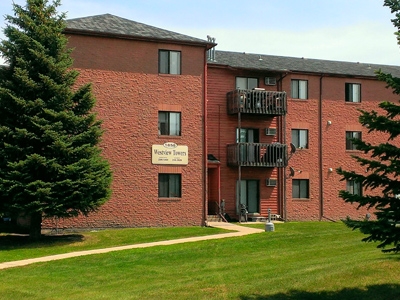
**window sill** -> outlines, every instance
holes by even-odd
[[[177,202],[181,201],[182,198],[176,198],[172,197],[170,198],[165,197],[161,198],[158,198],[158,201],[163,202]]]
[[[345,104],[348,105],[361,105],[361,102],[357,102],[345,101]]]
[[[310,99],[306,98],[308,99],[294,98],[289,98],[289,100],[298,101],[306,102]]]
[[[182,137],[182,136],[166,135],[160,135],[157,137],[165,139],[181,139]]]
[[[292,198],[292,201],[310,201],[310,198]]]
[[[181,74],[174,74],[162,73],[158,73],[159,77],[160,76],[172,77],[181,76]]]

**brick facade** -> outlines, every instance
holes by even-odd
[[[296,128],[309,129],[309,149],[298,150],[289,163],[296,171],[294,178],[310,179],[310,198],[306,200],[291,199],[291,180],[287,181],[288,196],[287,201],[287,219],[292,220],[317,220],[321,218],[326,218],[336,220],[350,216],[354,218],[362,218],[367,213],[366,209],[357,210],[354,205],[346,204],[338,195],[338,191],[346,189],[346,184],[335,171],[339,167],[348,170],[353,170],[360,173],[365,172],[365,168],[361,167],[350,155],[363,155],[358,151],[345,150],[345,131],[361,131],[363,140],[376,144],[387,141],[387,136],[374,133],[368,134],[368,130],[357,121],[360,114],[359,109],[369,111],[373,110],[380,111],[377,104],[386,100],[395,102],[397,99],[390,89],[385,89],[385,83],[372,78],[347,78],[330,76],[306,75],[297,74],[286,77],[283,83],[283,88],[290,92],[290,79],[303,79],[308,80],[309,96],[307,100],[289,99],[289,111],[287,117],[287,136],[290,137],[290,130]],[[361,83],[361,103],[356,103],[345,102],[345,83]],[[321,117],[319,110],[319,104],[321,108]],[[319,158],[322,152],[322,159]]]
[[[338,167],[359,172],[364,170],[350,156],[359,152],[345,149],[345,131],[362,131],[363,139],[374,143],[387,141],[385,136],[371,135],[358,123],[359,109],[378,110],[377,106],[382,100],[397,101],[397,97],[372,75],[355,76],[332,72],[310,71],[306,60],[293,62],[302,66],[294,72],[278,65],[285,59],[280,57],[269,63],[260,56],[251,56],[244,53],[237,54],[236,61],[215,61],[206,62],[206,51],[212,44],[191,41],[187,43],[172,38],[148,37],[135,38],[116,34],[97,34],[93,32],[71,32],[67,34],[69,38],[69,46],[73,48],[74,68],[81,72],[77,85],[91,82],[97,102],[95,109],[103,123],[104,134],[101,146],[105,157],[109,160],[113,171],[112,197],[99,211],[88,216],[64,220],[61,226],[85,228],[204,225],[208,214],[215,214],[219,211],[217,206],[224,199],[226,212],[231,218],[238,219],[238,196],[237,183],[239,178],[251,183],[252,192],[257,198],[257,204],[253,216],[266,217],[269,210],[287,220],[339,220],[347,216],[362,218],[368,212],[364,209],[358,210],[338,197],[338,190],[345,189],[346,185],[335,172]],[[258,87],[268,91],[287,91],[288,113],[281,116],[249,114],[228,114],[227,93],[236,89],[235,82],[237,76],[258,78]],[[237,167],[228,165],[228,145],[237,143],[237,128],[252,129],[257,135],[257,143],[287,145],[289,159],[286,167]],[[188,146],[189,160],[187,165],[161,165],[152,163],[152,145],[162,145],[167,142]],[[181,175],[181,198],[158,198],[158,175],[164,173]],[[170,136],[160,135],[158,129],[158,115],[160,111],[181,112],[181,136]],[[181,55],[181,75],[158,74],[159,50],[179,51]],[[292,155],[289,148],[293,129],[308,130],[308,147],[298,150]],[[356,83],[361,85],[361,103],[345,103],[345,83]],[[291,79],[308,81],[307,99],[291,99]],[[309,179],[309,197],[302,199],[292,198],[293,180]],[[265,76],[275,78],[277,83],[269,85],[264,83]],[[121,22],[125,26],[127,21],[108,15],[104,17]],[[276,179],[277,186],[268,186],[266,179]],[[276,128],[276,134],[265,134],[265,128]],[[47,226],[52,226],[51,221],[47,221]]]
[[[235,186],[239,176],[237,168],[227,166],[226,157],[226,145],[235,142],[235,133],[238,126],[238,115],[227,115],[227,92],[235,89],[235,80],[237,76],[258,78],[259,88],[286,91],[288,98],[288,114],[283,118],[259,116],[241,116],[241,127],[258,128],[260,143],[278,141],[288,145],[291,143],[292,129],[308,129],[308,149],[297,149],[285,169],[250,167],[242,168],[242,179],[259,179],[260,215],[266,216],[269,207],[272,212],[283,216],[285,220],[338,220],[350,216],[354,218],[363,218],[368,211],[363,208],[358,210],[355,205],[347,204],[338,196],[339,190],[346,190],[346,184],[336,172],[337,167],[358,172],[366,171],[350,155],[363,155],[357,150],[346,150],[346,131],[361,131],[363,140],[373,143],[387,142],[387,136],[374,133],[368,134],[368,130],[357,121],[360,114],[359,109],[370,111],[374,110],[379,111],[378,104],[386,100],[396,102],[397,98],[390,89],[385,89],[385,84],[372,77],[360,77],[337,75],[311,74],[307,72],[286,72],[271,74],[271,71],[249,70],[222,65],[217,62],[208,65],[208,151],[221,160],[221,198],[226,200],[227,213],[237,216],[236,190]],[[291,99],[291,79],[306,80],[308,85],[308,99]],[[292,198],[292,181],[298,179],[309,179],[309,198]],[[361,84],[361,103],[345,102],[345,83]],[[263,130],[269,126],[275,127],[284,134],[272,138],[264,135]],[[277,84],[273,86],[264,85],[264,79],[267,75],[277,77]],[[270,177],[278,178],[278,186],[272,188],[265,185],[265,179]],[[290,168],[295,172],[291,175]]]
[[[205,161],[204,130],[204,115],[205,47],[140,41],[78,35],[69,35],[69,46],[75,49],[72,54],[74,66],[80,73],[77,85],[89,82],[93,83],[93,91],[97,100],[95,110],[103,123],[104,133],[102,143],[103,155],[109,160],[113,172],[112,197],[99,211],[86,217],[80,217],[66,220],[60,225],[68,227],[126,227],[203,225],[204,219]],[[186,165],[160,165],[152,164],[152,145],[162,145],[167,142],[188,146],[190,162]],[[158,177],[159,173],[182,174],[182,198],[158,198]],[[158,53],[159,49],[180,51],[182,56],[182,75],[158,74]],[[158,130],[158,111],[181,112],[182,136],[160,136]]]

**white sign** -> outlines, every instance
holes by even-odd
[[[162,145],[152,145],[152,164],[162,164],[183,165],[188,165],[188,146],[179,146],[175,143],[171,142],[167,142]]]

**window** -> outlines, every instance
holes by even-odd
[[[293,179],[292,182],[292,198],[299,198],[308,199],[309,197],[309,180],[307,179]]]
[[[181,52],[177,51],[160,50],[159,53],[159,73],[164,74],[181,74]]]
[[[345,86],[345,101],[348,102],[361,102],[361,84],[350,83],[346,83]]]
[[[308,81],[306,80],[300,80],[295,79],[291,80],[291,97],[297,99],[308,99]]]
[[[158,195],[159,197],[168,198],[180,198],[181,196],[181,174],[159,174],[158,177]]]
[[[353,180],[347,180],[346,183],[346,191],[354,195],[362,195],[361,183]]]
[[[179,112],[159,112],[158,121],[159,135],[181,136],[181,113]]]
[[[346,150],[357,150],[356,146],[353,142],[352,139],[360,139],[361,141],[361,132],[357,131],[346,131]]]
[[[297,148],[304,149],[308,149],[308,130],[304,129],[292,129],[292,141],[293,145]]]
[[[239,143],[258,143],[259,141],[259,131],[258,129],[246,128],[236,128],[236,142]]]
[[[240,77],[236,77],[236,89],[249,90],[251,90],[258,87],[258,79],[256,78]]]

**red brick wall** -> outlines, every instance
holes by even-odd
[[[81,73],[77,85],[92,82],[95,96],[97,100],[95,110],[103,121],[104,134],[102,143],[103,155],[109,160],[113,172],[112,197],[99,211],[87,217],[74,218],[63,222],[64,227],[113,227],[201,225],[203,220],[204,190],[203,106],[204,88],[204,48],[169,44],[163,44],[117,39],[82,36],[70,36],[69,45],[75,49],[72,55],[74,59],[74,67]],[[155,144],[161,145],[167,142],[173,142],[179,145],[187,145],[189,150],[189,164],[181,166],[167,166],[153,165],[151,161],[151,147]],[[162,137],[158,135],[158,111],[167,108],[182,112],[182,135],[178,137]],[[182,174],[182,197],[178,199],[158,199],[158,173],[170,171]],[[158,49],[177,50],[182,51],[182,75],[158,75]]]
[[[309,129],[309,149],[298,150],[290,161],[289,166],[293,167],[296,171],[294,178],[310,179],[310,198],[306,200],[292,199],[291,178],[287,182],[287,216],[289,220],[316,220],[320,218],[322,202],[323,218],[338,220],[350,216],[354,218],[362,218],[367,213],[366,209],[357,210],[355,205],[346,204],[338,195],[339,190],[346,188],[346,184],[336,172],[336,168],[341,167],[346,170],[353,170],[360,173],[365,172],[365,168],[360,166],[355,160],[351,158],[351,154],[361,155],[360,151],[353,151],[345,150],[345,131],[362,131],[362,139],[374,144],[387,141],[387,137],[381,134],[372,133],[368,134],[366,129],[362,127],[358,121],[360,113],[358,109],[379,111],[378,104],[384,100],[397,101],[396,96],[392,94],[391,90],[385,89],[385,84],[376,80],[352,78],[324,77],[322,81],[322,141],[319,137],[318,109],[320,93],[320,76],[292,75],[285,77],[282,88],[287,91],[290,97],[290,79],[308,79],[309,95],[309,100],[288,99],[289,112],[287,118],[287,130],[288,144],[291,140],[291,128],[298,128]],[[361,103],[345,103],[345,82],[361,84]],[[319,162],[319,153],[320,141],[322,146],[322,179],[320,179]],[[322,180],[323,197],[320,193],[320,180]],[[332,125],[327,125],[330,120]],[[332,168],[333,172],[328,171]]]
[[[182,63],[181,61],[182,75],[199,76],[204,76],[204,48],[200,47],[182,45],[140,41],[101,37],[85,36],[74,35],[69,37],[69,46],[74,49],[72,56],[74,59],[74,65],[83,69],[104,70],[126,72],[149,74],[158,74],[158,51],[161,49],[167,50],[182,51],[181,55]]]
[[[387,135],[373,133],[368,134],[366,129],[359,124],[358,119],[360,113],[358,109],[379,111],[378,104],[384,100],[397,101],[391,90],[385,89],[385,84],[374,79],[349,78],[324,76],[321,82],[320,76],[303,74],[288,74],[282,80],[282,90],[288,93],[288,113],[286,117],[286,144],[291,143],[291,129],[309,129],[309,149],[298,149],[289,162],[289,166],[295,170],[295,175],[286,180],[286,198],[281,200],[286,203],[286,219],[291,220],[314,220],[327,219],[338,220],[350,216],[354,218],[363,218],[368,211],[364,208],[357,210],[355,205],[347,204],[338,196],[339,190],[345,189],[346,184],[336,172],[338,167],[359,172],[365,172],[365,168],[361,167],[351,156],[352,154],[363,155],[358,151],[345,150],[345,131],[362,131],[363,139],[373,143],[378,143],[387,141]],[[230,70],[212,65],[208,68],[208,153],[214,154],[221,162],[221,198],[226,200],[226,206],[228,214],[235,214],[235,187],[239,169],[227,166],[227,156],[226,145],[235,142],[235,131],[238,124],[237,115],[227,115],[226,101],[226,93],[234,89],[235,76],[259,77],[260,87],[271,88],[262,84],[265,74],[250,71]],[[277,177],[277,169],[242,168],[242,179],[260,179],[260,206],[262,214],[266,214],[268,208],[282,215],[285,211],[281,206],[278,187],[272,188],[265,186],[265,179],[269,177]],[[262,131],[264,127],[277,126],[276,119],[251,116],[242,116],[241,127],[260,128],[260,142],[270,142],[271,137],[264,136]],[[308,100],[290,99],[290,85],[291,79],[299,79],[308,80]],[[308,179],[310,183],[310,199],[292,199],[292,179]],[[345,82],[361,84],[361,103],[345,103]],[[322,138],[320,138],[320,127],[319,114],[320,108],[322,113],[321,130]],[[322,164],[320,169],[320,147],[322,147]],[[364,191],[369,195],[379,191]],[[318,105],[322,96],[322,107]],[[286,169],[286,176],[290,171]]]
[[[235,89],[235,80],[236,76],[253,77],[259,76],[259,87],[263,87],[267,90],[276,90],[276,86],[270,87],[263,84],[263,76],[252,73],[248,73],[230,70],[209,65],[208,69],[207,102],[208,120],[207,118],[208,148],[208,153],[212,154],[220,160],[221,164],[221,199],[225,199],[226,203],[226,212],[231,216],[236,216],[236,183],[238,179],[238,168],[227,166],[227,145],[236,143],[236,129],[238,126],[238,116],[227,114],[227,101],[226,94]],[[259,180],[260,192],[260,203],[261,215],[266,216],[269,207],[273,213],[281,213],[278,209],[278,187],[267,187],[265,183],[267,178],[277,178],[277,170],[272,168],[242,167],[241,171],[243,180]],[[261,116],[246,116],[242,115],[241,124],[241,128],[259,128],[259,139],[260,143],[268,143],[276,141],[276,137],[266,136],[263,130],[268,127],[277,127],[276,118]]]

